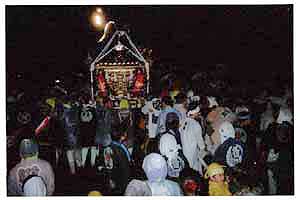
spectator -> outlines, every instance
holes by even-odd
[[[143,164],[143,168],[146,174],[148,180],[146,182],[150,188],[151,190],[152,196],[182,196],[183,194],[181,190],[179,185],[175,182],[166,179],[167,175],[167,164],[165,159],[159,154],[155,153],[151,153],[144,158]]]

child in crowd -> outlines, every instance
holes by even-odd
[[[217,163],[211,163],[208,167],[205,174],[205,179],[209,179],[209,196],[230,196],[232,195],[230,191],[229,190],[229,186],[225,179],[223,166]]]

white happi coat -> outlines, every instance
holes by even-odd
[[[202,135],[202,129],[199,123],[195,120],[191,118],[187,117],[188,118],[185,118],[180,129],[180,134],[182,146],[182,150],[184,155],[188,161],[190,167],[195,170],[202,174],[202,170],[201,163],[199,158],[203,158],[203,154],[205,151],[205,144]]]

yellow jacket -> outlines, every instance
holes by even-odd
[[[219,183],[211,181],[209,181],[209,196],[232,196],[231,192],[229,191],[229,187],[227,182],[223,182]]]

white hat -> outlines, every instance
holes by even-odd
[[[280,110],[279,115],[277,119],[277,123],[281,124],[285,121],[289,122],[289,123],[293,124],[293,116],[289,108],[285,107],[280,107]]]
[[[190,89],[187,93],[187,97],[190,98],[194,96],[194,92],[191,90]]]
[[[230,122],[226,121],[224,122],[220,125],[219,130],[221,140],[221,144],[223,144],[227,139],[231,138],[235,138],[235,131],[233,126]]]
[[[192,115],[200,112],[200,108],[198,105],[195,109],[191,110],[190,109],[187,113],[187,116],[190,117]]]
[[[167,164],[165,159],[159,154],[155,153],[151,153],[144,158],[143,162],[142,167],[149,181],[160,181],[166,179],[167,173]]]
[[[212,108],[214,106],[219,106],[219,105],[216,100],[215,97],[208,96],[207,98],[209,102],[209,108]]]
[[[152,109],[159,110],[160,110],[160,106],[161,100],[158,98],[153,98],[151,101],[151,105]]]
[[[238,106],[237,108],[236,106],[235,113],[248,112],[249,112],[249,109],[245,106]]]
[[[24,184],[23,188],[24,192],[24,196],[46,196],[46,187],[44,182],[40,176],[33,176],[33,177],[27,180]]]

